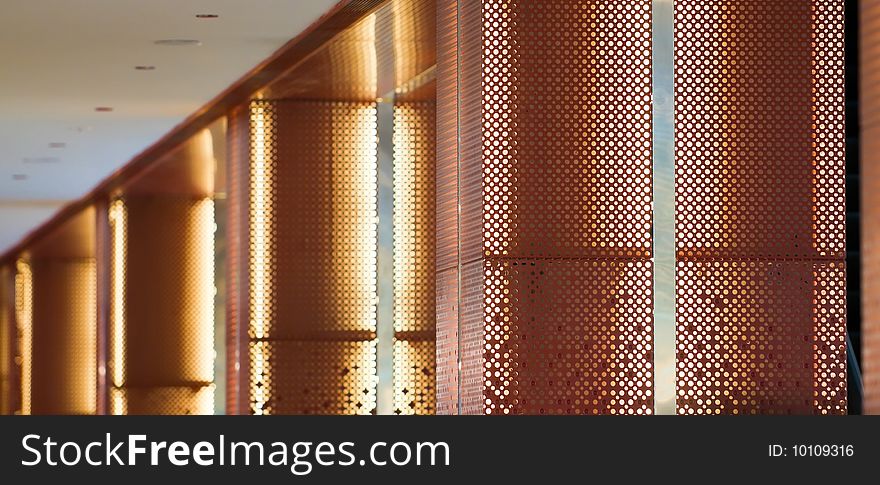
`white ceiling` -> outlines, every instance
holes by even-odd
[[[0,253],[51,216],[63,203],[82,195],[248,71],[329,10],[337,0],[0,0],[0,219]],[[202,42],[200,46],[166,46],[153,44],[158,39],[194,39]],[[216,19],[198,19],[195,14],[218,14]],[[94,111],[98,106],[114,108],[109,114]],[[152,71],[134,70],[137,65],[156,66]],[[49,146],[61,142],[62,148]]]

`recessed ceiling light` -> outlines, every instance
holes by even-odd
[[[196,18],[203,19],[215,19],[219,17],[220,16],[218,14],[204,13],[201,14],[195,14]]]
[[[20,181],[26,180],[28,178],[26,174],[13,174],[12,177],[13,180]]]
[[[98,106],[100,107],[96,107],[95,110],[97,112],[111,112],[113,111],[113,107],[103,106]]]
[[[201,41],[193,39],[161,39],[154,42],[156,45],[171,46],[201,46]]]
[[[134,67],[135,70],[144,71],[151,71],[156,69],[156,67],[151,65],[138,65]]]

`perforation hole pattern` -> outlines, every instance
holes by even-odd
[[[13,361],[12,338],[13,334],[11,313],[14,309],[14,302],[9,299],[13,293],[10,282],[12,281],[8,267],[0,266],[0,415],[8,415],[13,413],[13,392],[12,385]]]
[[[651,1],[624,2],[584,1],[489,1],[482,4],[481,176],[482,202],[477,208],[462,204],[462,210],[481,210],[481,263],[479,321],[470,320],[470,286],[463,285],[461,339],[463,347],[476,334],[482,336],[478,381],[470,374],[472,353],[462,348],[462,412],[494,414],[649,414],[653,412],[653,349],[651,131]],[[463,223],[461,265],[469,264],[469,226]],[[475,408],[471,388],[476,383],[482,386],[482,397]],[[474,99],[460,100],[464,116]],[[472,188],[460,187],[461,195]]]
[[[250,108],[249,238],[248,243],[249,300],[250,412],[254,414],[367,414],[375,412],[376,253],[377,207],[377,140],[376,107],[374,103],[277,100],[253,101]],[[301,355],[312,355],[317,361],[307,364]],[[351,396],[351,401],[340,401],[335,395]],[[344,353],[333,358],[332,350]]]
[[[111,389],[110,397],[113,415],[200,415],[213,408],[215,396],[215,385],[187,387],[176,386],[172,387],[132,388],[117,388]]]
[[[435,105],[431,103],[397,103],[394,108],[394,263],[395,303],[394,326],[395,332],[433,332],[435,327],[434,290],[435,286],[434,267],[436,241],[434,228],[435,214],[435,142],[434,117]]]
[[[213,414],[214,362],[214,200],[203,198],[150,196],[118,199],[110,205],[111,264],[110,375],[114,392],[111,397],[112,413],[161,414],[174,410],[183,414]]]
[[[435,414],[436,365],[435,348],[436,333],[435,276],[436,233],[435,228],[435,146],[435,104],[426,102],[396,102],[394,108],[394,216],[394,328],[396,341],[393,346],[393,413],[398,414]]]
[[[32,377],[32,343],[33,327],[32,323],[33,309],[33,277],[30,264],[25,259],[21,259],[16,262],[14,298],[15,302],[15,325],[17,334],[16,358],[20,363],[21,372],[20,377],[20,399],[19,412],[24,415],[29,415],[32,411],[32,391],[31,387]]]
[[[845,210],[843,0],[794,0],[783,2],[716,0],[679,0],[675,2],[675,145],[677,280],[677,412],[687,414],[840,414],[846,412]]]
[[[683,414],[838,414],[846,409],[846,377],[844,337],[840,332],[828,332],[821,329],[838,327],[846,319],[838,300],[845,296],[845,276],[843,262],[816,263],[807,261],[730,261],[678,261],[677,268],[679,276],[677,291],[679,332],[677,343],[679,391],[678,413]]]
[[[355,415],[374,414],[376,409],[376,340],[366,341],[285,341],[251,342],[251,354],[263,356],[268,370],[257,385],[269,389],[261,408],[252,410],[253,414],[340,415]]]
[[[785,1],[676,1],[676,204],[678,250],[688,256],[738,255],[744,257],[804,258],[844,256],[844,141],[842,1]]]
[[[30,262],[33,279],[32,347],[33,351],[31,392],[32,396],[31,410],[33,414],[94,414],[96,410],[96,286],[96,264],[94,259],[83,258],[79,259],[37,259]]]
[[[435,342],[431,340],[395,340],[393,347],[394,402],[393,413],[399,415],[430,415],[436,412]]]
[[[483,6],[483,64],[482,97],[483,256],[548,257],[649,257],[651,249],[651,1],[521,1],[488,1]]]
[[[602,261],[510,260],[484,264],[487,304],[484,371],[485,387],[485,413],[490,414],[653,414],[653,372],[650,364],[653,353],[652,320],[653,294],[642,282],[652,274],[650,261]]]

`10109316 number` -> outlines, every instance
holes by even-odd
[[[855,455],[854,445],[850,444],[798,444],[786,446],[776,444],[768,445],[768,456],[773,457],[784,457],[788,456],[799,457],[851,457]]]

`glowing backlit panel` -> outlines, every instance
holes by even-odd
[[[394,326],[393,413],[398,414],[434,414],[436,389],[435,376],[435,233],[435,148],[436,144],[435,115],[436,107],[434,103],[397,101],[394,107],[394,216]]]
[[[33,280],[30,264],[24,260],[18,260],[16,264],[15,287],[15,319],[18,336],[17,357],[21,363],[21,375],[20,379],[21,391],[19,412],[24,415],[30,415],[32,411],[32,391],[31,387],[33,362],[32,348],[33,338]]]
[[[675,5],[676,290],[677,340],[677,412],[683,414],[841,414],[846,412],[845,287],[845,213],[843,0],[676,0]]]
[[[35,259],[30,262],[32,311],[29,318],[31,325],[30,334],[30,414],[94,414],[96,410],[96,264],[94,259],[47,259]]]
[[[861,91],[860,96],[861,134],[860,139],[862,198],[860,209],[862,226],[862,300],[863,304],[862,319],[862,366],[864,386],[863,413],[868,414],[880,414],[880,2],[860,2],[860,84]]]
[[[133,197],[114,201],[110,208],[111,237],[112,241],[110,369],[112,378],[111,407],[113,414],[212,414],[214,386],[214,321],[214,256],[213,252],[214,226],[213,201],[206,198],[164,197]]]
[[[651,151],[651,1],[461,1],[439,7],[438,116],[438,382],[445,386],[438,411],[471,414],[649,414],[653,413],[653,343]],[[458,203],[458,215],[448,214],[450,198]],[[457,372],[457,393],[448,389]],[[457,38],[442,36],[445,30],[456,30]],[[442,266],[454,254],[453,270]],[[457,87],[457,99],[450,96],[449,85]],[[461,365],[453,366],[450,357],[457,354]],[[449,56],[454,58],[458,69],[450,68]]]
[[[376,321],[377,141],[376,108],[374,103],[304,101],[253,101],[250,110],[250,129],[248,307],[250,410],[253,414],[369,414],[376,411]]]

